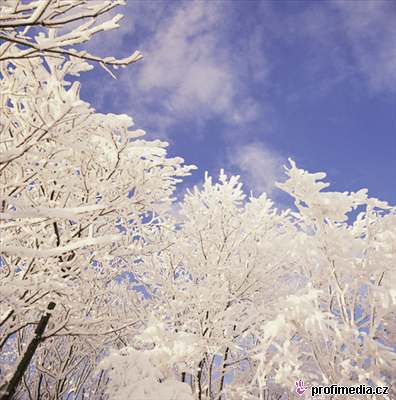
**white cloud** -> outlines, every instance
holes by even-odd
[[[242,181],[246,183],[251,189],[255,195],[261,194],[263,191],[270,195],[275,188],[275,183],[282,175],[282,166],[284,162],[283,158],[275,151],[266,147],[263,143],[258,142],[255,142],[235,147],[230,148],[228,154],[229,164],[236,167],[241,171]]]
[[[313,43],[320,47],[329,49],[328,64],[332,66],[337,75],[327,81],[323,80],[321,84],[325,83],[324,89],[345,79],[359,79],[359,86],[365,86],[373,92],[396,92],[396,26],[394,22],[396,18],[396,9],[392,1],[381,0],[361,1],[333,0],[333,1],[309,7],[294,21],[290,24],[295,30],[304,35]],[[324,66],[322,54],[318,51],[319,57],[316,64],[311,62],[310,68]]]
[[[153,38],[149,40],[144,51],[147,60],[139,71],[137,78],[137,85],[143,95],[152,92],[157,92],[161,97],[161,101],[167,113],[173,113],[177,118],[198,115],[204,118],[210,117],[214,114],[222,114],[226,120],[236,123],[241,123],[256,116],[252,113],[246,113],[243,117],[237,113],[240,101],[246,103],[250,99],[238,98],[237,94],[239,86],[237,72],[232,67],[230,48],[220,47],[221,21],[219,8],[216,3],[196,2],[190,2],[182,4],[173,17],[164,21]]]
[[[264,58],[255,51],[260,44],[257,32],[250,41],[249,54],[253,57],[243,62],[235,62],[236,55],[233,51],[234,43],[227,39],[226,31],[232,18],[233,7],[224,7],[221,3],[200,1],[170,3],[169,2],[127,2],[127,8],[116,10],[125,14],[122,28],[110,34],[111,40],[107,43],[94,42],[90,45],[100,52],[109,51],[109,47],[121,47],[125,50],[127,43],[137,37],[136,42],[129,45],[142,52],[144,59],[134,66],[118,73],[120,80],[128,90],[127,101],[138,122],[143,120],[150,132],[154,129],[156,136],[162,131],[169,130],[173,123],[192,119],[204,121],[219,116],[226,122],[232,125],[240,125],[254,120],[259,116],[258,107],[255,101],[248,93],[245,79],[246,71],[245,65],[255,60],[254,67],[257,74],[250,79],[266,77]]]
[[[396,92],[396,10],[395,3],[391,1],[385,1],[377,0],[375,1],[338,1],[335,3],[342,15],[346,30],[354,56],[356,62],[361,72],[367,79],[370,88],[376,91],[387,91]]]
[[[327,95],[334,87],[346,82],[356,87],[383,94],[384,93],[396,93],[396,13],[395,2],[386,0],[330,0],[332,1],[313,2],[304,6],[297,12],[289,14],[280,12],[274,16],[267,15],[266,26],[270,31],[269,37],[273,40],[277,38],[301,48],[305,55],[305,61],[300,63],[297,67],[303,69],[309,78],[304,82],[311,82],[304,87],[299,86],[299,92],[286,94],[291,99],[300,100],[302,96],[313,95]],[[271,60],[274,64],[277,60]]]

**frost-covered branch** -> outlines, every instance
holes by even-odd
[[[19,0],[5,0],[0,6],[0,39],[5,42],[0,46],[0,61],[23,59],[46,56],[50,57],[67,56],[84,60],[97,62],[109,66],[125,66],[140,60],[143,56],[137,51],[133,52],[130,56],[120,59],[112,57],[102,57],[91,54],[84,50],[80,51],[70,46],[80,45],[89,40],[98,33],[118,28],[123,15],[118,14],[103,22],[98,22],[100,17],[107,15],[120,5],[125,4],[123,0],[114,0],[106,1],[102,0],[87,2],[83,0],[59,0],[55,1],[49,0],[23,2]],[[31,36],[32,27],[40,30],[37,34]]]

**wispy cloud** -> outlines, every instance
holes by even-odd
[[[222,19],[219,3],[189,2],[182,4],[173,17],[166,20],[159,26],[155,35],[146,45],[147,61],[140,70],[137,79],[139,91],[149,108],[156,108],[156,102],[160,99],[163,112],[167,117],[171,115],[179,119],[187,119],[192,117],[205,119],[220,116],[226,121],[232,124],[239,124],[252,120],[257,117],[256,109],[254,100],[248,96],[243,96],[242,84],[239,80],[238,72],[233,66],[232,45],[222,38]]]
[[[307,45],[307,49],[311,48],[310,62],[305,65],[306,70],[314,75],[321,71],[326,71],[327,79],[321,79],[320,86],[325,94],[329,88],[341,83],[346,79],[351,80],[356,79],[360,88],[364,88],[376,93],[396,93],[396,23],[396,8],[394,2],[386,0],[358,0],[354,1],[342,0],[330,0],[332,1],[315,3],[287,20],[286,28],[291,37],[299,36],[305,38]],[[327,57],[322,53],[327,51]]]
[[[191,119],[206,120],[215,117],[219,117],[231,125],[238,125],[255,120],[259,114],[254,97],[249,96],[239,70],[234,62],[233,43],[224,36],[224,29],[228,28],[225,24],[225,13],[232,13],[232,7],[223,8],[222,3],[197,1],[193,2],[172,2],[167,8],[161,3],[155,1],[156,9],[151,2],[131,2],[126,9],[122,10],[126,15],[127,23],[118,31],[113,32],[111,42],[103,45],[98,42],[92,44],[100,50],[125,42],[135,35],[139,35],[139,28],[149,33],[146,38],[137,41],[145,59],[131,72],[122,70],[120,78],[128,91],[126,101],[131,102],[131,109],[136,110],[140,117],[160,131],[167,130],[174,122]],[[260,65],[256,59],[255,69],[258,78],[264,76],[266,67],[261,58]],[[251,40],[250,47],[259,45],[258,38]],[[252,54],[256,49],[250,49]]]
[[[350,43],[355,61],[360,71],[366,79],[370,89],[375,91],[396,92],[396,7],[393,1],[380,0],[372,1],[347,1],[335,1],[334,4],[341,13],[346,33]]]
[[[270,195],[275,188],[275,182],[282,177],[282,166],[284,163],[284,158],[276,151],[267,147],[262,142],[255,142],[235,147],[230,148],[228,154],[228,161],[231,166],[235,166],[241,171],[242,179],[253,191],[255,195],[261,194],[263,191]]]

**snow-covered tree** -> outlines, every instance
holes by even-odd
[[[322,173],[311,174],[298,168],[293,161],[287,170],[288,180],[278,186],[295,198],[296,211],[278,212],[266,195],[245,200],[236,176],[228,179],[222,172],[218,184],[206,177],[202,190],[196,189],[187,194],[181,206],[181,218],[175,229],[161,232],[162,240],[170,245],[158,253],[142,257],[135,271],[136,279],[145,286],[153,306],[146,329],[132,340],[131,351],[149,354],[155,365],[163,365],[163,379],[177,379],[190,385],[195,399],[267,399],[292,398],[296,380],[303,378],[307,385],[353,385],[362,384],[394,387],[395,347],[396,285],[394,272],[396,257],[396,209],[385,203],[367,196],[367,189],[352,194],[322,191],[329,185],[320,181],[326,176]],[[134,393],[127,374],[122,386],[125,393]],[[134,357],[130,355],[123,358],[126,363],[129,357],[132,366]]]
[[[184,357],[182,353],[177,355],[178,361],[172,365],[182,380],[191,383],[198,399],[209,398],[218,398],[225,389],[225,380],[249,360],[249,352],[256,339],[255,333],[262,323],[276,315],[275,306],[276,300],[286,295],[295,282],[288,280],[287,261],[289,252],[286,244],[292,239],[293,228],[286,213],[277,213],[271,201],[264,195],[257,199],[252,198],[245,204],[245,197],[237,177],[228,178],[221,172],[219,183],[213,183],[211,178],[207,176],[202,191],[196,189],[187,195],[181,207],[182,226],[172,232],[163,234],[170,243],[176,243],[154,257],[150,256],[142,258],[144,268],[136,271],[137,278],[145,285],[152,296],[154,323],[162,325],[163,334],[155,337],[150,345],[161,346],[171,330],[175,335],[173,348],[183,352],[186,346],[177,346],[177,335],[187,335],[194,345]],[[279,282],[279,287],[274,286],[273,281]]]
[[[118,65],[115,59],[100,59],[75,50],[71,46],[84,42],[97,32],[115,28],[120,17],[96,24],[98,16],[113,9],[121,1],[42,1],[36,2],[8,1],[1,4],[0,35],[4,41],[0,48],[1,106],[0,118],[1,252],[1,316],[0,347],[2,351],[2,399],[12,398],[22,382],[29,393],[35,386],[39,394],[41,389],[56,397],[75,391],[77,383],[68,377],[66,370],[77,375],[71,359],[76,353],[82,369],[89,371],[92,363],[111,341],[119,341],[119,332],[140,322],[139,312],[132,307],[134,297],[136,306],[141,296],[129,292],[121,294],[113,282],[127,264],[143,251],[149,252],[151,230],[159,228],[158,215],[170,207],[175,186],[181,176],[188,174],[190,167],[182,166],[182,158],[167,158],[165,142],[141,140],[144,131],[131,129],[133,120],[126,115],[100,114],[79,98],[79,82],[73,78],[92,67],[85,60]],[[95,335],[94,346],[77,338]],[[125,65],[138,59],[136,55],[119,63]]]
[[[295,163],[291,161],[291,168],[287,169],[289,179],[278,186],[294,197],[298,213],[294,214],[298,232],[290,245],[295,256],[290,259],[299,268],[305,284],[300,293],[290,294],[284,302],[278,306],[279,314],[273,321],[269,321],[262,327],[259,375],[269,377],[285,387],[289,383],[302,377],[311,385],[326,385],[334,383],[341,385],[371,384],[381,386],[388,385],[395,395],[396,339],[396,208],[374,198],[369,198],[366,189],[353,193],[342,193],[323,191],[329,184],[322,182],[326,175],[322,173],[311,174],[296,167]]]

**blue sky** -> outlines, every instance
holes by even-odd
[[[88,47],[100,55],[126,56],[133,50],[140,50],[145,58],[138,63],[117,71],[118,80],[114,80],[98,66],[82,78],[82,97],[101,112],[126,113],[133,117],[137,127],[147,130],[147,138],[160,138],[170,142],[169,153],[183,157],[188,164],[195,164],[199,168],[185,182],[180,190],[201,182],[206,171],[215,176],[223,166],[227,173],[240,174],[246,190],[259,194],[266,191],[281,204],[288,203],[274,186],[274,181],[284,179],[282,166],[290,156],[302,167],[312,172],[321,171],[327,172],[331,190],[352,191],[368,187],[369,194],[396,205],[396,2],[388,0],[310,1],[147,1],[126,0],[128,6],[118,8],[125,16],[120,29],[100,35]]]

